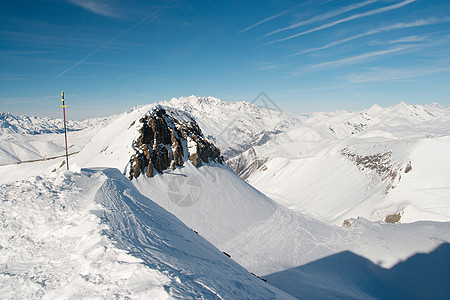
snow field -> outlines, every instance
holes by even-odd
[[[100,233],[108,226],[101,223],[97,217],[89,212],[102,208],[92,201],[93,193],[99,184],[98,180],[89,180],[82,175],[66,172],[43,177],[37,176],[24,181],[1,186],[1,256],[1,287],[3,297],[12,299],[61,298],[81,299],[86,297],[101,298],[117,298],[153,296],[160,299],[169,299],[163,285],[170,283],[170,278],[159,272],[145,267],[140,260],[115,247],[112,241]]]

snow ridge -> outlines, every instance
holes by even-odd
[[[0,285],[3,298],[35,299],[60,297],[74,299],[94,298],[147,299],[194,299],[198,298],[221,299],[262,297],[266,299],[290,299],[287,295],[266,284],[248,272],[149,199],[141,195],[131,183],[116,169],[85,169],[81,173],[59,172],[46,176],[35,176],[24,181],[0,186],[1,203],[0,210],[1,231],[0,240]]]

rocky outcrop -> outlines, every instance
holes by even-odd
[[[212,161],[223,163],[223,159],[218,148],[206,140],[195,120],[180,111],[176,112],[170,111],[160,106],[156,106],[144,117],[138,121],[143,124],[139,130],[140,136],[134,141],[134,148],[136,152],[130,159],[129,178],[136,178],[142,174],[148,177],[153,177],[157,172],[160,173],[169,168],[173,169],[183,165],[187,160],[191,161],[194,166],[198,167],[205,163]]]
[[[226,161],[227,165],[239,176],[244,180],[248,178],[252,174],[263,166],[267,162],[267,158],[260,158],[253,147],[248,150],[233,158]]]
[[[388,223],[394,224],[395,223],[399,222],[401,218],[401,214],[399,213],[395,213],[397,214],[389,215],[385,218],[385,222]]]
[[[392,152],[388,151],[383,153],[377,153],[363,156],[353,152],[347,148],[345,148],[340,151],[341,155],[347,158],[355,164],[360,171],[372,171],[372,178],[375,185],[380,182],[386,182],[386,195],[391,189],[395,189],[399,183],[402,177],[402,171],[406,174],[412,170],[411,161],[404,165],[399,162],[394,161]],[[371,172],[368,172],[369,175]]]

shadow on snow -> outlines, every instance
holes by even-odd
[[[444,242],[432,252],[416,254],[405,261],[399,263],[390,269],[385,269],[360,256],[348,251],[343,252],[318,260],[302,266],[275,273],[265,276],[267,282],[292,295],[299,298],[332,299],[341,298],[368,299],[372,298],[377,299],[450,299],[450,244]]]

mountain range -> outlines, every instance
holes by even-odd
[[[276,107],[261,107],[249,102],[228,103],[213,97],[190,96],[136,107],[120,115],[73,124],[69,137],[70,152],[69,171],[65,170],[61,133],[57,128],[61,122],[53,119],[18,117],[2,113],[0,149],[2,194],[1,287],[12,295],[30,298],[56,296],[82,298],[88,295],[128,297],[234,299],[344,298],[351,299],[424,298],[447,298],[450,294],[446,279],[449,275],[450,207],[450,162],[447,154],[450,147],[450,109],[439,105],[415,106],[403,103],[387,108],[375,106],[360,112],[320,112],[302,115],[284,113]],[[420,276],[409,276],[411,272],[425,272]]]

